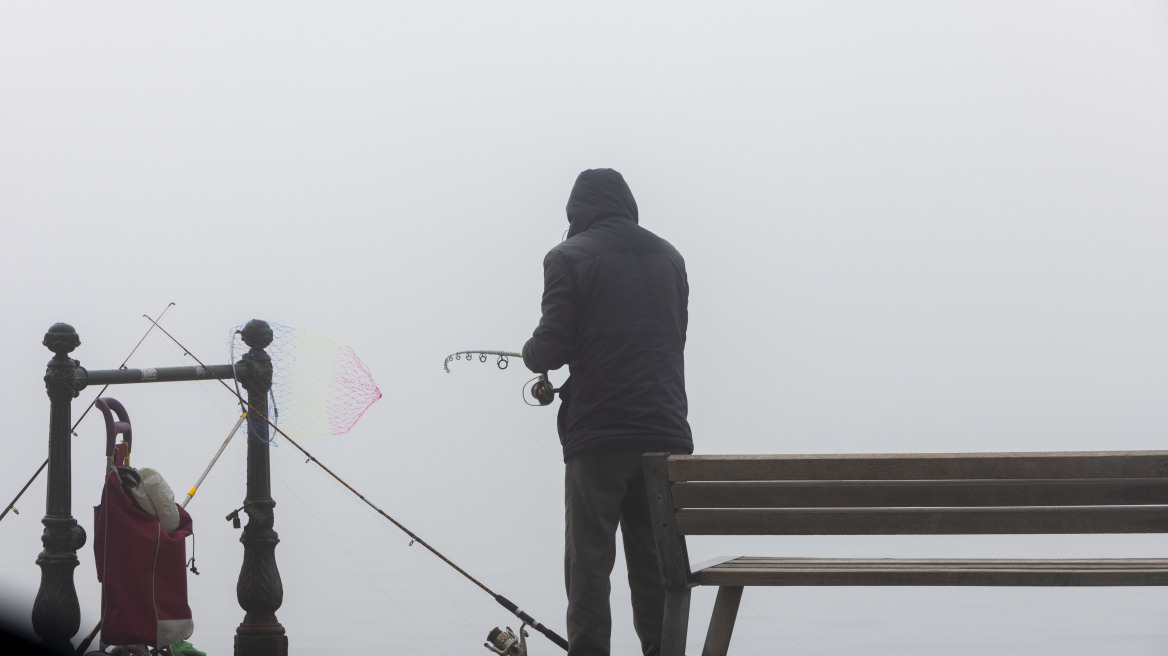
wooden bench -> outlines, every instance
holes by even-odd
[[[726,655],[744,586],[1168,586],[1168,559],[840,559],[773,557],[721,558],[691,569],[685,540],[688,535],[903,535],[1168,533],[1168,451],[1112,452],[855,455],[675,455],[652,453],[644,455],[644,468],[666,601],[662,656],[684,655],[692,586],[719,587],[703,651],[704,656]]]

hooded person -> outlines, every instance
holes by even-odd
[[[638,206],[622,175],[613,169],[589,169],[579,174],[566,206],[569,228],[566,239],[544,257],[544,290],[540,323],[522,349],[523,363],[536,374],[568,366],[571,374],[561,388],[557,426],[565,463],[565,576],[568,598],[567,627],[570,656],[608,656],[610,642],[609,579],[615,560],[615,533],[621,527],[631,592],[635,627],[645,656],[658,654],[664,601],[650,523],[640,456],[647,451],[693,452],[684,379],[684,351],[688,318],[688,283],[683,257],[666,241],[639,225]]]

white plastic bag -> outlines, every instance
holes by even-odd
[[[143,468],[137,470],[142,482],[132,488],[132,494],[139,507],[157,519],[168,534],[178,527],[180,520],[173,493],[170,487],[158,472],[149,468]]]

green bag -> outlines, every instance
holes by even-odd
[[[171,644],[170,647],[171,651],[174,656],[206,656],[206,653],[197,649],[190,643],[184,640]]]

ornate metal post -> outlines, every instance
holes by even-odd
[[[42,343],[55,354],[48,364],[44,380],[50,401],[49,454],[46,513],[42,521],[45,527],[42,536],[43,550],[35,561],[42,571],[40,586],[32,610],[33,627],[45,647],[56,652],[72,652],[71,638],[77,633],[80,623],[80,609],[73,577],[74,568],[78,565],[77,551],[85,542],[85,532],[71,515],[71,402],[86,385],[85,369],[68,356],[81,342],[72,325],[57,323],[49,328]]]
[[[279,541],[274,525],[274,501],[271,497],[270,476],[268,409],[267,397],[272,383],[272,366],[270,357],[264,350],[273,340],[272,330],[266,322],[252,319],[242,330],[242,339],[251,349],[240,358],[250,366],[241,368],[240,381],[248,392],[248,402],[251,407],[248,414],[247,494],[244,504],[249,519],[240,539],[244,546],[244,559],[237,585],[237,595],[240,605],[246,612],[244,619],[237,629],[235,641],[235,656],[288,656],[288,640],[284,629],[274,613],[282,604],[282,583],[275,559],[274,550]]]

